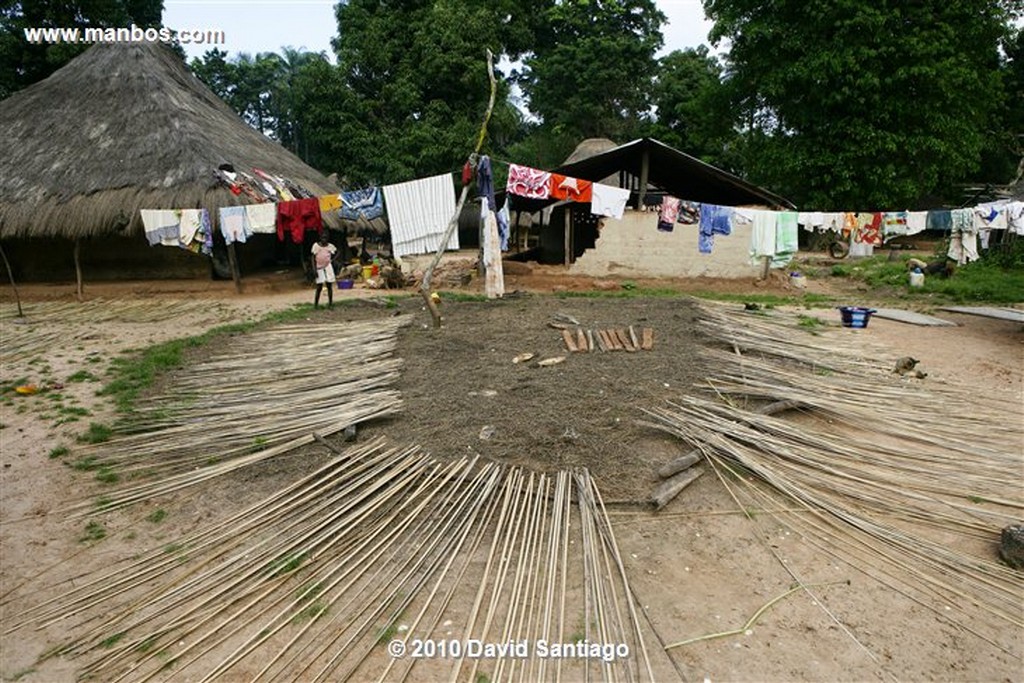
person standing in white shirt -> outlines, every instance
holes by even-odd
[[[333,307],[333,284],[336,280],[333,264],[333,260],[337,250],[335,246],[329,242],[327,231],[325,229],[320,235],[318,242],[314,244],[311,251],[316,275],[316,288],[314,304],[314,308],[318,308],[322,290],[326,284],[328,298],[328,308]]]

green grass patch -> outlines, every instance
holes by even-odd
[[[99,465],[95,456],[87,456],[73,461],[70,465],[73,469],[81,471],[91,471],[97,469]]]
[[[120,632],[113,635],[105,639],[100,642],[100,646],[108,649],[112,647],[123,638],[125,634],[124,632]]]
[[[146,520],[152,523],[160,523],[167,517],[167,513],[163,508],[159,508],[148,515],[147,514]]]
[[[255,437],[250,447],[250,452],[254,453],[262,450],[266,448],[268,441],[266,437]]]
[[[86,432],[81,435],[77,438],[78,442],[93,444],[102,443],[107,441],[111,438],[113,431],[110,427],[101,423],[92,422]]]
[[[103,539],[106,535],[106,530],[103,525],[95,521],[91,521],[86,524],[84,535],[79,538],[79,542],[94,542]]]
[[[101,511],[109,509],[114,505],[112,499],[106,496],[101,496],[95,501],[96,509]]]
[[[52,459],[63,457],[69,453],[69,449],[65,446],[59,446],[49,450],[48,457]]]
[[[306,621],[315,620],[328,611],[328,605],[320,600],[316,600],[301,609],[292,619],[293,623],[297,623]]]
[[[1024,301],[1024,269],[1004,268],[981,261],[977,261],[959,268],[948,278],[929,276],[921,290],[942,295],[958,303],[973,303],[980,302],[1006,304]]]
[[[810,330],[815,330],[820,327],[827,326],[826,322],[815,316],[811,316],[800,314],[797,318],[797,325],[802,328]]]
[[[633,288],[622,288],[615,290],[598,290],[557,292],[555,296],[560,299],[581,298],[597,299],[602,298],[670,298],[684,296],[677,290],[669,288],[641,288],[633,285]]]
[[[114,484],[120,482],[120,475],[111,468],[109,467],[102,467],[96,472],[95,476],[96,480],[102,483],[109,484]]]
[[[278,576],[295,571],[303,564],[308,557],[307,553],[304,552],[279,558],[268,565],[266,571],[272,576]]]
[[[86,370],[80,370],[67,377],[66,382],[70,383],[91,382],[99,381],[99,377]]]
[[[91,412],[87,409],[79,406],[62,406],[58,408],[58,412],[63,415],[80,417],[81,416],[90,416]]]
[[[258,321],[238,323],[217,327],[199,335],[172,340],[130,353],[113,360],[108,371],[110,379],[96,395],[111,397],[119,413],[130,414],[140,393],[152,386],[162,374],[181,367],[185,359],[185,352],[189,349],[203,346],[220,337],[245,333],[265,324],[287,322],[303,318],[307,311],[301,305],[292,309],[270,313]]]
[[[444,292],[440,294],[442,304],[446,302],[483,302],[488,301],[486,295],[482,294],[459,292]]]

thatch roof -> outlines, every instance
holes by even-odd
[[[161,44],[97,44],[43,81],[18,92],[0,104],[0,235],[7,237],[122,235],[141,234],[140,208],[209,208],[252,202],[219,186],[213,172],[225,162],[249,173],[254,167],[287,179],[316,195],[339,191],[324,176],[279,145],[245,124],[232,110],[193,75],[177,55]]]
[[[619,145],[608,138],[589,138],[582,141],[569,156],[564,160],[563,165],[571,164],[594,156],[615,148]]]

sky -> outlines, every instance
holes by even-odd
[[[163,25],[175,30],[219,30],[224,32],[225,43],[216,47],[233,55],[239,53],[277,52],[283,47],[326,53],[334,60],[330,42],[337,32],[337,23],[334,14],[335,0],[164,0]],[[705,19],[700,0],[656,0],[656,4],[668,19],[662,30],[665,40],[664,53],[697,46],[707,43],[707,34],[713,25]],[[188,57],[199,57],[208,49],[209,45],[183,45]]]

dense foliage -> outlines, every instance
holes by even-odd
[[[743,138],[743,165],[750,176],[802,204],[826,209],[912,206],[929,197],[950,195],[955,184],[976,174],[996,128],[1009,123],[1002,114],[1010,96],[1020,110],[1020,94],[1005,91],[999,45],[1010,37],[1009,5],[989,0],[922,0],[911,3],[901,1],[821,0],[812,4],[796,0],[704,0],[705,10],[715,22],[713,38],[729,40],[728,66],[725,83]]]
[[[141,27],[155,27],[160,25],[163,9],[163,0],[32,0],[0,3],[0,100],[16,91],[48,76],[87,48],[86,44],[33,44],[28,42],[24,34],[24,28],[47,28],[128,27],[132,24]]]
[[[608,137],[619,143],[647,134],[772,189],[803,206],[822,209],[911,208],[962,202],[962,184],[1006,183],[1024,152],[1024,36],[1018,26],[1020,0],[825,1],[810,3],[788,0],[702,0],[722,52],[713,55],[706,46],[662,53],[664,17],[656,0],[343,0],[335,7],[338,29],[331,55],[294,51],[230,56],[216,49],[191,62],[192,70],[249,123],[326,173],[337,172],[345,185],[394,182],[459,169],[474,144],[489,93],[485,52],[492,50],[500,88],[483,150],[496,157],[547,168],[559,165],[584,137]],[[0,5],[0,96],[48,75],[81,48],[27,45],[20,31],[25,26],[159,25],[163,3],[158,0],[41,0]]]

